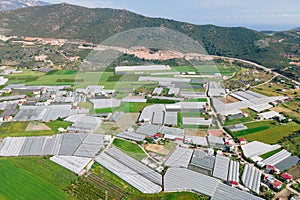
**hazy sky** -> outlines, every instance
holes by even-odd
[[[288,29],[296,27],[300,27],[300,0],[251,0],[247,1],[243,0],[66,0],[62,1],[58,0],[44,0],[50,3],[58,3],[65,2],[90,7],[105,7],[125,9],[141,14],[152,17],[160,17],[167,18],[194,23],[195,24],[213,24],[223,26],[243,26],[258,30],[279,30]]]

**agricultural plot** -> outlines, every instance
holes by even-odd
[[[139,161],[146,157],[146,155],[142,149],[136,144],[125,140],[120,139],[116,139],[113,141],[113,145],[114,145],[122,151],[128,155],[134,158]]]
[[[54,121],[45,123],[43,124],[52,130],[35,130],[35,131],[26,129],[28,128],[28,126],[33,122],[9,122],[3,123],[0,127],[0,138],[4,138],[10,136],[10,137],[27,136],[36,136],[47,135],[51,135],[59,133],[58,130],[58,128],[66,128],[71,125],[71,123],[57,120],[58,121]]]
[[[77,176],[71,172],[50,161],[51,160],[38,157],[31,158],[18,158],[0,159],[0,166],[1,170],[0,175],[0,182],[6,184],[1,184],[0,191],[0,198],[7,199],[19,199],[21,193],[23,198],[24,199],[71,199],[73,198],[63,191],[73,181],[77,179]]]
[[[254,122],[246,124],[245,124],[248,128],[247,130],[239,131],[233,135],[239,138],[243,137],[247,139],[249,141],[255,141],[255,140],[270,144],[274,144],[279,142],[281,138],[282,138],[289,135],[298,130],[300,130],[300,124],[298,124],[294,122],[286,124],[280,124],[276,122],[272,121],[261,121],[257,122]]]
[[[298,136],[296,137],[291,139],[283,142],[284,143],[281,143],[282,146],[295,155],[296,155],[300,156],[300,136]]]
[[[120,113],[121,111],[125,113],[136,113],[140,112],[147,106],[152,105],[149,103],[144,103],[128,102],[122,102],[120,106],[115,108],[111,108],[95,109],[95,112],[98,113],[107,113],[119,111]]]

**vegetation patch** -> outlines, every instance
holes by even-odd
[[[73,198],[63,191],[71,182],[76,180],[77,176],[70,171],[52,162],[48,158],[34,157],[27,157],[25,158],[10,158],[0,159],[0,166],[1,170],[0,174],[0,182],[6,184],[1,184],[0,191],[0,198],[7,199],[19,199],[21,194],[23,199],[71,199]]]
[[[141,147],[136,144],[135,143],[120,139],[116,138],[115,140],[114,138],[113,145],[115,146],[121,150],[128,155],[134,158],[139,161],[146,157],[146,155],[142,149],[141,148]]]
[[[281,151],[283,149],[280,148],[275,150],[274,150],[270,152],[268,152],[262,155],[259,156],[264,159],[265,159],[272,156],[273,155]]]
[[[4,138],[9,136],[11,137],[30,136],[36,136],[51,135],[58,134],[58,128],[66,128],[71,125],[71,123],[60,120],[55,120],[57,121],[53,121],[44,123],[44,125],[50,128],[52,130],[44,130],[26,131],[26,129],[28,126],[30,122],[7,122],[3,123],[0,127],[0,138]]]

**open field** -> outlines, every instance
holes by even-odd
[[[0,159],[0,166],[1,170],[0,175],[0,182],[6,184],[1,184],[0,191],[0,199],[20,199],[20,195],[22,195],[22,199],[72,199],[64,190],[71,182],[77,179],[77,176],[70,171],[52,162],[48,158],[34,157],[28,157],[24,158],[6,158]]]
[[[277,96],[288,95],[294,97],[299,96],[299,90],[297,90],[292,87],[294,85],[291,83],[279,83],[274,80],[269,83],[262,85],[256,88],[252,88],[251,90],[255,92],[263,94],[267,96]]]
[[[26,131],[27,132],[34,131],[38,131],[51,130],[51,128],[49,128],[46,124],[37,122],[30,122],[26,128],[25,132]]]
[[[300,156],[300,136],[296,136],[298,137],[293,138],[282,143],[280,144],[289,151],[296,155]]]
[[[51,129],[52,130],[42,130],[30,131],[26,131],[27,128],[30,123],[34,123],[32,122],[7,122],[3,123],[0,127],[0,138],[4,138],[9,136],[11,137],[28,136],[32,136],[51,135],[58,134],[58,128],[63,127],[61,128],[65,128],[71,125],[71,123],[63,121],[58,120],[56,121],[41,123],[43,124]]]
[[[145,146],[145,150],[153,152],[159,154],[166,155],[170,152],[162,145],[154,144],[149,144]]]
[[[126,113],[136,113],[140,112],[147,106],[152,105],[149,103],[137,103],[133,102],[125,103],[127,102],[122,102],[120,106],[115,108],[111,108],[95,109],[95,112],[98,113],[108,113],[118,111],[122,111]]]
[[[116,138],[115,140],[114,138],[113,145],[114,145],[127,154],[132,157],[139,161],[146,157],[146,154],[144,152],[141,148],[141,147],[136,144],[135,143],[120,139]]]
[[[291,107],[292,109],[292,106],[288,106],[292,103],[288,104],[290,103],[288,103],[274,107],[269,110],[272,110],[280,113],[284,113],[284,114],[289,116],[290,117],[294,118],[300,121],[300,113],[290,109],[288,108]],[[294,109],[299,109],[296,107],[294,107]]]
[[[270,120],[271,121],[262,121],[254,122],[246,124],[248,128],[247,130],[239,131],[233,134],[235,136],[239,138],[244,137],[249,141],[253,141],[255,140],[271,144],[278,143],[280,140],[282,138],[289,135],[298,130],[300,130],[300,124],[293,122],[286,124],[280,124],[274,121]]]
[[[115,135],[123,131],[121,130],[120,130],[118,125],[114,122],[106,122],[102,124],[98,129],[97,131],[96,129],[96,133],[107,134],[111,135]]]
[[[287,172],[295,179],[293,180],[298,180],[296,179],[300,178],[300,166],[299,165],[297,165],[293,167]]]

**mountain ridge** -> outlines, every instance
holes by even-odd
[[[177,31],[187,35],[202,44],[209,54],[246,59],[272,68],[283,68],[288,66],[288,60],[285,55],[291,53],[299,53],[300,49],[299,45],[293,41],[298,41],[297,34],[288,34],[291,32],[277,32],[273,35],[268,35],[264,33],[242,27],[221,27],[213,25],[195,25],[190,23],[161,18],[152,18],[141,15],[125,10],[106,8],[87,8],[64,3],[38,7],[30,7],[12,11],[8,11],[0,13],[0,23],[4,25],[0,29],[0,34],[24,36],[47,37],[84,40],[88,42],[99,43],[112,36],[118,33],[132,29],[148,27],[162,27]]]
[[[1,0],[0,3],[0,12],[11,10],[14,10],[26,7],[35,6],[41,6],[48,5],[50,4],[42,1],[30,0]]]

